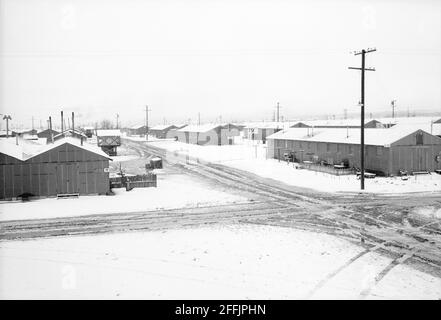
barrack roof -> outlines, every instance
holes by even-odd
[[[30,140],[18,139],[18,146],[16,143],[16,138],[0,139],[0,152],[15,158],[19,160],[24,161],[46,152],[64,144],[69,144],[99,155],[111,160],[111,158],[99,148],[97,146],[89,144],[85,142],[81,146],[81,140],[69,137],[66,137],[53,143],[44,145]]]
[[[356,144],[360,144],[360,128],[354,128],[290,128],[271,135],[266,139],[275,140],[292,140],[333,143]],[[412,126],[400,126],[398,125],[391,128],[365,128],[365,145],[387,146],[411,134],[420,130],[430,134],[425,130]]]
[[[150,128],[149,130],[164,130],[170,128],[174,128],[178,127],[172,124],[164,124],[166,125],[162,124],[164,125],[157,125]]]
[[[178,130],[178,131],[185,132],[207,132],[215,129],[219,127],[226,128],[228,128],[228,126],[235,127],[235,125],[230,123],[210,123],[208,124],[194,125],[190,125],[186,126],[183,128]]]

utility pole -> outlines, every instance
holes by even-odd
[[[146,114],[146,141],[148,141],[148,130],[149,132],[148,123],[148,112],[152,110],[151,109],[150,110],[146,104],[145,110]]]
[[[9,120],[13,120],[12,119],[10,115],[4,115],[3,120],[6,120],[6,138],[10,137],[9,136]]]
[[[349,69],[361,70],[361,99],[360,103],[361,111],[361,134],[360,153],[361,173],[360,171],[361,190],[364,190],[365,186],[364,176],[365,172],[365,149],[364,141],[365,109],[365,71],[375,71],[375,68],[365,68],[365,57],[366,53],[374,52],[377,49],[373,48],[368,48],[354,53],[354,55],[361,55],[362,61],[361,68],[357,67],[349,67]]]
[[[391,101],[392,113],[392,120],[394,117],[395,113],[394,113],[396,105],[396,101],[395,99]]]
[[[49,116],[49,122],[50,136],[50,140],[52,144],[53,142],[53,138],[52,123],[51,116]]]
[[[279,102],[277,102],[276,109],[277,110],[276,113],[276,122],[279,122],[280,112],[280,107],[281,109]]]
[[[201,119],[200,116],[200,112],[198,112],[198,126],[202,125],[201,124],[201,120],[200,122]]]
[[[64,130],[64,122],[63,111],[61,111],[61,132],[65,131]]]
[[[119,114],[116,114],[116,129],[119,129]]]
[[[32,133],[34,130],[34,116],[32,116]]]

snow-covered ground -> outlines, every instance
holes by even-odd
[[[122,162],[132,160],[139,158],[139,156],[135,155],[118,155],[116,156],[110,156],[111,160],[115,162]]]
[[[131,136],[123,135],[125,139],[131,140],[134,141],[146,141],[145,135],[143,136]],[[174,139],[159,139],[154,136],[149,135],[148,140],[149,141],[174,141]]]
[[[257,160],[249,161],[245,160],[224,162],[224,164],[239,169],[245,170],[261,176],[278,180],[290,185],[305,187],[328,192],[360,192],[360,180],[356,179],[355,175],[345,175],[339,176],[318,172],[311,171],[304,169],[295,169],[292,163],[289,165],[285,162],[274,159],[269,159],[265,160]],[[377,177],[373,179],[365,179],[365,192],[382,193],[400,193],[441,191],[441,175],[435,174],[429,175],[410,176],[409,180],[403,180],[399,177]]]
[[[152,146],[156,146],[167,150],[171,159],[178,154],[200,159],[204,161],[220,163],[235,168],[247,171],[263,177],[275,179],[290,185],[315,189],[320,191],[331,192],[360,192],[360,181],[356,179],[355,175],[337,176],[329,174],[311,171],[304,169],[296,169],[292,163],[288,165],[286,162],[273,159],[267,159],[267,152],[266,145],[260,144],[245,140],[241,144],[235,145],[213,146],[202,146],[172,141],[159,141],[151,142]],[[433,173],[429,175],[410,176],[409,180],[403,180],[399,177],[377,177],[374,179],[365,179],[365,192],[384,193],[400,193],[441,191],[441,175]]]
[[[340,298],[353,299],[362,298],[361,292],[368,292],[366,299],[441,299],[441,279],[402,265],[395,266],[375,287],[374,279],[392,260],[376,253],[368,253],[332,277],[328,276],[365,249],[359,246],[333,236],[279,227],[246,225],[238,225],[216,226],[188,229],[60,238],[25,241],[0,242],[0,299],[24,298],[35,299],[93,298],[127,299],[131,298],[154,299],[251,299]]]
[[[51,198],[29,201],[31,202],[12,202],[6,201],[0,202],[0,221],[42,218],[63,217],[96,214],[130,212],[187,207],[192,207],[208,205],[213,205],[246,201],[244,197],[227,193],[210,187],[193,178],[182,175],[168,175],[163,178],[158,175],[158,188],[144,188],[134,189],[128,192],[123,188],[113,190],[117,196],[80,196],[79,198],[67,199],[61,199]]]

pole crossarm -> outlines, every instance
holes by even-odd
[[[364,53],[368,53],[376,51],[376,48],[367,48],[369,49],[365,49],[358,51],[354,51],[353,54],[355,55],[359,55]]]
[[[362,68],[356,67],[348,67],[348,69],[359,70],[363,70]],[[365,71],[376,71],[375,68],[364,68]]]

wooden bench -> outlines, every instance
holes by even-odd
[[[57,194],[57,199],[70,198],[74,198],[74,197],[78,198],[79,197],[79,193],[70,193],[68,194]]]
[[[371,173],[367,172],[365,172],[364,175],[364,177],[368,179],[372,179],[376,177],[376,174]],[[360,178],[361,176],[361,172],[357,172],[356,174],[357,178]]]
[[[411,173],[414,175],[418,175],[427,174],[431,174],[427,171],[415,171]]]

